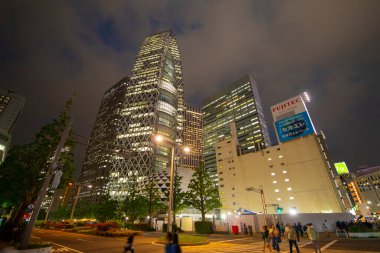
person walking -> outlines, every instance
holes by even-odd
[[[281,227],[279,223],[280,222],[277,222],[275,227],[276,227],[279,233],[279,236],[281,236]]]
[[[302,238],[303,236],[303,227],[299,221],[297,225],[297,230],[298,230]]]
[[[261,234],[262,232],[263,244],[263,248],[264,246],[263,250],[265,253],[267,247],[271,253],[272,251],[270,244],[269,235],[269,230],[267,225],[265,225],[262,227]]]
[[[245,236],[248,236],[248,229],[245,223],[244,224],[244,232]]]
[[[297,226],[295,222],[293,225],[293,229],[294,228],[296,232],[297,240],[299,243],[300,239],[299,241],[300,231],[299,231]]]
[[[273,223],[272,226],[270,230],[269,231],[269,238],[272,242],[272,246],[275,251],[280,252],[279,241],[280,243],[280,233],[279,231]]]
[[[294,243],[297,253],[299,253],[300,252],[297,244],[297,236],[296,229],[289,224],[286,224],[285,233],[284,233],[286,237],[287,238],[289,243],[290,253],[294,252],[293,251],[293,245]]]
[[[134,253],[133,243],[134,239],[134,236],[138,234],[137,233],[133,233],[129,235],[127,239],[127,241],[124,248],[124,253],[127,253],[129,251],[132,253]]]
[[[313,244],[315,253],[321,253],[321,250],[319,246],[319,235],[317,231],[310,222],[308,225],[307,223],[307,232],[306,230],[309,239],[312,243]]]

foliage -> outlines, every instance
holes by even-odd
[[[172,226],[172,231],[177,231],[182,232],[181,228],[176,225],[178,224],[173,223]],[[166,223],[164,224],[163,225],[162,230],[163,232],[167,232],[168,230],[168,224]]]
[[[75,208],[74,215],[75,219],[91,218],[95,218],[94,213],[97,206],[96,204],[91,204],[83,200],[79,200]]]
[[[112,236],[118,236],[127,237],[131,235],[142,235],[142,233],[141,231],[127,230],[110,230],[106,231],[98,231],[95,233],[99,235]]]
[[[116,222],[106,222],[104,223],[98,223],[96,226],[96,231],[104,231],[102,232],[107,231],[113,229],[119,229],[119,224]]]
[[[50,212],[49,219],[52,220],[57,221],[66,220],[70,218],[70,210],[65,207],[59,207],[55,210]]]
[[[183,177],[179,175],[178,171],[176,169],[174,174],[173,189],[173,206],[172,210],[173,218],[173,222],[175,222],[175,218],[177,213],[187,207],[188,205],[186,192],[183,191],[181,185],[182,187],[182,181]],[[168,200],[169,200],[169,194],[170,192],[168,188],[165,192],[165,194]]]
[[[131,182],[130,187],[127,194],[121,204],[120,209],[127,216],[129,221],[133,222],[139,218],[144,218],[147,216],[148,212],[148,206],[146,197],[140,195],[140,191],[139,190],[140,188],[136,179],[137,178],[131,178]]]
[[[196,221],[194,224],[196,233],[201,234],[209,234],[213,233],[213,226],[211,221]]]
[[[108,196],[104,196],[98,204],[97,203],[94,209],[93,207],[93,214],[96,219],[101,222],[110,221],[108,220],[116,219],[117,217],[119,204],[116,200],[112,199],[107,195]]]
[[[160,196],[160,192],[154,179],[152,178],[151,178],[148,183],[145,187],[143,191],[143,195],[146,197],[147,201],[147,206],[149,218],[149,222],[147,223],[151,224],[151,220],[153,215],[158,213],[159,212],[163,209],[164,209],[164,205],[162,204]]]
[[[202,162],[199,167],[196,168],[188,186],[187,199],[188,203],[192,206],[200,211],[202,215],[202,221],[205,221],[205,214],[213,209],[221,207],[222,205],[219,198],[218,190],[215,186],[210,177]]]
[[[132,230],[145,231],[155,231],[155,229],[148,224],[144,223],[135,224],[133,223],[126,223],[125,226],[128,230]]]
[[[58,118],[55,119],[50,123],[42,127],[33,142],[20,146],[15,146],[11,148],[5,160],[0,166],[0,205],[7,204],[16,208],[10,223],[7,229],[13,229],[21,221],[23,213],[27,205],[34,202],[40,189],[45,176],[50,164],[51,159],[61,138],[61,134],[69,122],[69,112],[72,101],[70,98],[66,105],[66,110],[60,113]],[[67,174],[64,169],[63,173],[65,178]],[[66,177],[72,177],[72,171],[70,175]]]

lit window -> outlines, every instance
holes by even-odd
[[[272,171],[271,176],[275,176],[275,173],[273,172]]]
[[[268,158],[268,161],[271,161],[272,159],[273,158]]]
[[[286,174],[288,172],[285,170],[283,170],[283,174]]]
[[[286,177],[285,182],[289,182],[289,179],[287,178]]]
[[[277,198],[278,201],[281,201],[281,198]]]
[[[287,190],[290,191],[293,189],[290,187],[288,187]]]
[[[281,155],[279,155],[280,160],[282,158],[284,157]]]
[[[294,197],[289,197],[290,200],[294,200]]]
[[[279,192],[279,189],[275,189],[275,192]]]
[[[275,180],[274,179],[273,184],[276,184],[278,182]]]

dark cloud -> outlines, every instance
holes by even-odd
[[[267,115],[268,125],[272,124],[269,106],[306,90],[310,92],[313,100],[309,105],[310,112],[318,129],[325,132],[335,160],[346,160],[353,167],[363,164],[375,165],[379,163],[376,152],[376,141],[380,139],[377,129],[380,122],[379,76],[380,6],[379,1],[209,1],[24,1],[1,1],[0,6],[0,85],[27,97],[27,102],[23,116],[16,130],[14,143],[23,143],[30,141],[41,126],[53,118],[63,106],[66,100],[73,92],[77,94],[74,111],[76,131],[89,136],[103,92],[125,75],[129,75],[137,50],[145,36],[151,33],[170,28],[174,29],[180,48],[183,62],[186,100],[198,104],[207,96],[247,73],[251,73],[257,81]]]

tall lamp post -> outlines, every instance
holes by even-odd
[[[74,214],[78,199],[81,189],[82,186],[87,186],[88,188],[92,188],[92,185],[88,185],[80,184],[77,183],[78,188],[77,191],[76,195],[72,209],[70,217],[70,223],[73,223]]]
[[[263,209],[264,215],[265,225],[268,225],[267,216],[267,208],[266,210],[267,204],[266,206],[265,199],[263,190],[263,186],[261,185],[260,184],[259,188],[251,187],[249,187],[245,190],[255,192],[261,194],[261,197]]]
[[[174,169],[175,151],[175,147],[181,146],[176,143],[160,135],[156,135],[155,137],[155,141],[159,143],[164,141],[172,145],[171,152],[170,176],[169,196],[168,215],[168,232],[171,233],[172,231],[172,227],[173,219],[172,215],[173,203],[173,194],[174,174]],[[189,147],[183,147],[183,152],[187,153],[191,152]]]

